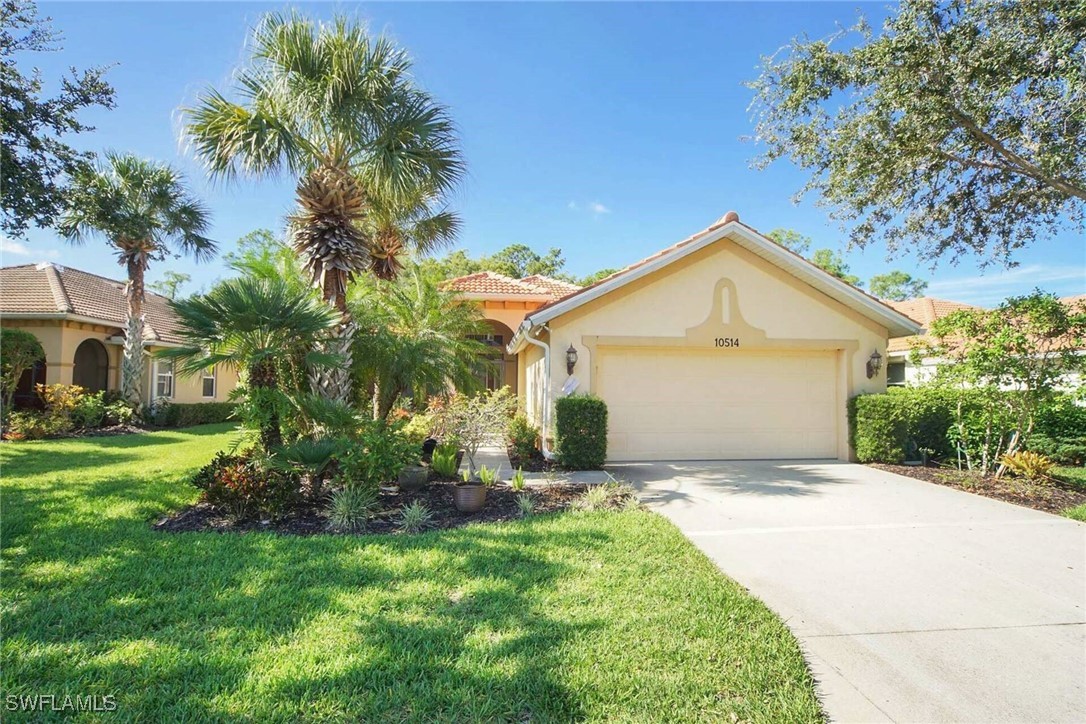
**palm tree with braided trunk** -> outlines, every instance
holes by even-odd
[[[121,374],[121,393],[134,406],[142,402],[145,277],[151,262],[163,260],[179,252],[193,256],[198,262],[210,259],[216,253],[216,244],[205,235],[211,216],[204,204],[190,193],[182,175],[168,165],[127,154],[106,153],[104,163],[78,172],[72,180],[70,199],[58,225],[59,234],[74,243],[83,243],[89,236],[102,235],[115,250],[119,264],[126,269],[126,329]]]
[[[295,14],[267,14],[252,32],[250,61],[236,74],[235,101],[212,88],[201,94],[193,108],[185,109],[185,135],[213,177],[268,176],[285,171],[297,177],[297,207],[289,221],[289,238],[327,302],[339,312],[341,322],[326,342],[325,351],[342,357],[344,365],[315,373],[314,386],[326,397],[347,402],[351,398],[351,343],[354,327],[346,299],[347,285],[357,274],[370,272],[385,279],[395,275],[405,250],[425,251],[449,238],[449,234],[381,233],[383,216],[416,223],[434,217],[434,226],[448,228],[449,212],[435,210],[464,173],[458,139],[447,109],[418,87],[410,76],[411,58],[387,38],[371,36],[364,26],[344,16],[323,23]]]

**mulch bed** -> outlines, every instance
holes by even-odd
[[[363,535],[399,533],[399,510],[406,505],[418,500],[431,510],[432,519],[429,529],[449,529],[482,522],[499,522],[520,519],[516,500],[518,494],[506,485],[500,484],[488,490],[485,505],[481,511],[469,514],[458,512],[453,501],[453,481],[433,481],[417,492],[381,492],[380,513],[368,523]],[[286,535],[341,534],[329,527],[322,505],[310,504],[299,508],[287,516],[276,520],[238,519],[205,503],[199,503],[162,519],[153,525],[154,530],[171,532],[203,531],[230,532],[269,531]],[[535,514],[565,510],[586,491],[585,484],[553,484],[543,487],[532,487],[529,492],[535,500]]]
[[[120,425],[96,428],[76,430],[48,435],[37,439],[43,439],[47,440],[56,439],[107,437],[146,433],[158,428],[144,428],[133,425]],[[4,442],[14,442],[17,440],[8,440],[5,432]]]
[[[548,461],[543,457],[541,453],[528,458],[524,458],[516,455],[512,446],[508,446],[507,451],[513,470],[519,469],[526,473],[530,472],[535,473],[543,473],[557,471],[562,469],[556,462]]]
[[[997,479],[991,476],[985,477],[977,473],[950,468],[910,466],[870,463],[870,467],[996,499],[1049,513],[1058,514],[1067,509],[1086,503],[1086,490],[1065,485],[1057,481],[1054,485],[1044,486],[1030,485],[1023,481]]]

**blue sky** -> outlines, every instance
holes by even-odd
[[[570,272],[580,275],[630,263],[707,226],[730,208],[760,231],[789,226],[813,237],[816,245],[841,249],[842,235],[810,198],[795,206],[790,197],[803,184],[803,173],[783,163],[761,172],[748,167],[758,148],[740,139],[753,131],[747,108],[751,95],[742,83],[756,76],[759,56],[773,52],[795,34],[824,36],[862,11],[874,20],[883,16],[883,4],[832,3],[568,4],[307,4],[305,12],[328,17],[337,9],[358,14],[375,30],[388,32],[415,55],[418,81],[451,108],[462,134],[469,175],[452,203],[466,222],[458,245],[477,256],[520,242],[538,249],[561,246]],[[107,77],[117,90],[117,109],[84,114],[98,131],[76,139],[81,148],[125,150],[170,162],[185,171],[214,214],[212,235],[228,253],[238,237],[261,226],[280,231],[290,210],[293,185],[289,179],[239,182],[229,186],[206,181],[202,168],[180,145],[178,110],[209,84],[223,88],[242,59],[246,31],[264,11],[287,6],[252,3],[45,3],[40,6],[64,35],[64,52],[34,57],[46,79],[56,78],[69,66],[116,64]],[[980,271],[973,257],[935,267],[905,254],[887,263],[884,249],[846,252],[853,272],[864,278],[897,267],[931,280],[931,295],[985,304],[1037,286],[1062,294],[1086,293],[1086,241],[1070,232],[1019,253],[1017,269]],[[122,272],[103,244],[69,247],[49,231],[32,231],[24,242],[4,241],[3,265],[50,260],[117,278]],[[170,268],[193,275],[192,292],[225,275],[221,260],[199,265],[184,259],[154,265],[150,280]]]

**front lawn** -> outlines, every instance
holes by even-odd
[[[565,514],[412,536],[356,537],[154,532],[148,522],[195,501],[186,476],[233,440],[231,427],[221,425],[124,437],[2,444],[3,637],[0,682],[4,695],[114,695],[120,717],[145,720],[271,719],[402,720],[700,720],[815,721],[821,718],[811,681],[795,641],[777,617],[719,572],[664,519],[642,511]]]
[[[1053,469],[1053,475],[1067,486],[1081,491],[1086,492],[1086,467],[1058,467]],[[1086,502],[1082,504],[1065,509],[1061,515],[1080,521],[1086,522]]]

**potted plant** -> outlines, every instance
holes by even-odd
[[[462,472],[462,481],[454,486],[454,503],[460,512],[472,513],[481,510],[485,503],[487,490],[495,485],[498,480],[498,473],[483,466],[478,471],[474,478],[468,470]]]
[[[400,490],[411,492],[416,491],[424,487],[428,480],[428,469],[422,465],[414,464],[403,468],[396,480]]]

